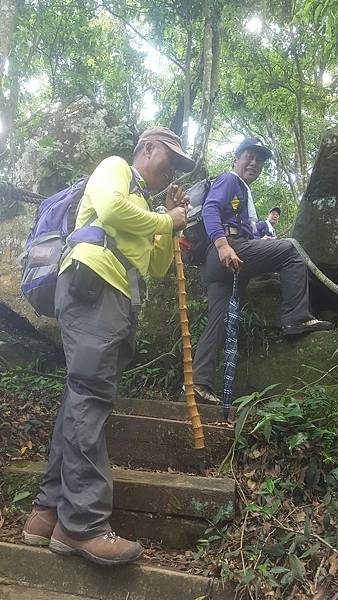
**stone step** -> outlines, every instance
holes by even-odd
[[[163,401],[155,399],[148,399],[124,397],[119,397],[114,402],[114,413],[161,418],[170,420],[189,421],[186,405],[184,402],[168,401]],[[203,404],[198,404],[198,409],[202,423],[219,423],[223,421],[222,406],[214,406]]]
[[[234,514],[235,498],[235,482],[229,478],[199,477],[183,474],[137,471],[114,467],[112,473],[114,484],[114,508],[112,516],[112,524],[122,536],[135,538],[145,538],[155,541],[161,541],[168,547],[182,548],[192,546],[206,529],[208,522],[221,507],[230,520]],[[4,468],[5,493],[10,503],[18,491],[29,491],[30,495],[23,506],[30,510],[30,503],[37,490],[42,476],[46,468],[46,463],[21,461]]]
[[[157,468],[164,470],[171,468],[186,472],[196,472],[198,468],[198,455],[194,449],[193,444],[192,432],[190,424],[183,421],[133,415],[113,414],[109,421],[107,428],[107,442],[109,455],[114,464],[133,467]],[[206,448],[205,454],[208,462],[214,466],[219,464],[226,455],[234,437],[234,429],[226,425],[212,425],[208,424],[203,427],[204,431]]]
[[[163,568],[147,565],[144,561],[119,567],[107,568],[101,567],[77,557],[64,557],[53,554],[49,550],[5,543],[0,543],[0,580],[20,585],[37,586],[40,592],[45,590],[76,595],[80,598],[102,600],[169,600],[176,598],[187,600],[195,600],[199,597],[212,598],[216,600],[234,600],[234,590],[225,583],[224,587],[219,581]],[[42,597],[41,600],[52,599],[53,595]],[[40,599],[38,595],[34,600]],[[59,596],[60,600],[64,598]]]

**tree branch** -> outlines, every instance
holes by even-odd
[[[155,50],[158,52],[158,49],[138,30],[129,22],[126,18],[112,10],[108,5],[102,5],[102,8],[104,8],[113,16],[120,20],[128,27],[139,37]],[[161,48],[161,53],[172,62],[177,65],[184,74],[185,68],[179,60],[171,55],[165,52]]]

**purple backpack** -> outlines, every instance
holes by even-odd
[[[138,311],[140,306],[137,272],[127,259],[117,248],[114,239],[107,235],[102,227],[90,225],[98,218],[95,212],[85,224],[74,231],[78,208],[86,187],[89,177],[82,177],[71,186],[45,199],[38,208],[32,228],[25,244],[24,252],[20,255],[19,260],[22,268],[21,289],[23,295],[31,305],[39,316],[44,315],[50,317],[55,317],[54,295],[61,258],[77,243],[84,242],[105,246],[113,253],[126,269],[133,310]],[[130,186],[130,193],[138,193],[147,198],[147,191],[141,188],[138,174],[131,167],[132,175]]]
[[[33,225],[26,241],[24,251],[19,258],[22,268],[21,289],[22,293],[34,309],[37,314],[54,317],[54,300],[55,290],[60,261],[68,235],[74,230],[78,206],[84,192],[88,177],[83,177],[69,187],[45,199],[38,208]],[[84,234],[89,224],[82,228]],[[93,220],[97,217],[94,215]]]

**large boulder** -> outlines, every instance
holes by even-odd
[[[327,132],[323,137],[312,171],[309,183],[300,204],[293,232],[293,236],[299,241],[312,260],[331,280],[338,283],[338,128]],[[338,311],[338,296],[329,291],[315,279],[311,277],[312,295],[313,304],[316,310],[328,309],[332,311]]]
[[[48,114],[40,117],[39,124],[26,143],[21,157],[16,163],[14,175],[15,184],[26,189],[45,195],[49,195],[63,188],[68,183],[81,175],[90,174],[101,160],[111,155],[118,154],[130,161],[135,140],[130,126],[116,117],[108,107],[101,106],[88,97],[83,96],[68,105],[57,103],[50,108]]]
[[[309,183],[300,204],[293,231],[293,235],[302,245],[313,261],[319,265],[329,265],[338,270],[338,129],[334,129],[324,135],[314,164]]]

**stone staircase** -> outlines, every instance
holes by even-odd
[[[152,400],[119,399],[107,427],[107,441],[115,486],[112,525],[122,536],[155,542],[164,550],[174,548],[180,551],[194,548],[195,543],[203,534],[212,516],[221,508],[228,519],[233,517],[235,509],[235,487],[232,479],[213,476],[203,477],[193,473],[196,463],[190,427],[187,421],[185,404]],[[191,600],[206,598],[229,600],[234,599],[233,590],[207,578],[151,565],[146,558],[135,564],[116,569],[99,567],[76,557],[66,558],[54,555],[46,549],[26,547],[20,544],[1,543],[0,548],[0,600],[20,600],[27,591],[26,599],[43,600],[58,598],[65,600],[96,598],[102,600],[164,600],[176,598]],[[229,450],[233,437],[233,428],[221,424],[221,408],[202,406],[200,411],[205,433],[208,460],[212,466],[217,466]],[[25,507],[27,511],[45,468],[45,463],[19,461],[7,467],[4,474],[6,492],[10,502],[18,491],[29,490],[31,494]]]

